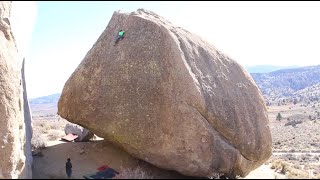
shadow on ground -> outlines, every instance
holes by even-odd
[[[55,141],[48,147],[42,150],[42,156],[35,156],[33,160],[33,179],[63,179],[67,178],[65,168],[66,159],[70,156],[73,167],[72,172],[72,179],[84,179],[84,175],[97,172],[97,168],[105,164],[120,172],[120,167],[129,168],[134,168],[139,166],[154,177],[165,179],[171,178],[178,179],[195,179],[192,177],[186,177],[174,171],[163,170],[143,161],[138,160],[119,148],[107,142],[100,140],[101,141],[81,142],[75,142]]]

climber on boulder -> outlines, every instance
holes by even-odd
[[[125,31],[121,30],[119,30],[118,34],[115,39],[114,46],[116,45],[119,39],[123,39],[124,37],[124,35]]]

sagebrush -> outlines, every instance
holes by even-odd
[[[154,177],[149,174],[145,172],[145,170],[139,166],[134,169],[130,169],[121,167],[120,168],[119,174],[114,177],[113,179],[154,179]]]

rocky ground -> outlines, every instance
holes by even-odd
[[[281,175],[285,175],[286,178],[320,178],[320,117],[318,112],[320,111],[320,103],[316,101],[317,102],[301,102],[296,104],[290,103],[280,106],[276,105],[268,107],[268,112],[273,142],[273,155],[268,162],[274,171]],[[279,112],[282,118],[277,118]],[[277,178],[282,177],[278,175]]]
[[[320,112],[320,106],[309,106],[305,107],[300,104],[293,105],[275,106],[268,107],[269,117],[271,124],[271,128],[273,139],[273,148],[276,152],[280,151],[301,152],[320,152],[320,117],[316,115],[319,110]],[[280,121],[275,119],[279,112],[282,117]]]

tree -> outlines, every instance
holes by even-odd
[[[279,112],[276,118],[276,120],[280,121],[282,118],[281,114]]]
[[[266,106],[270,106],[271,104],[271,102],[267,101],[266,104]]]

